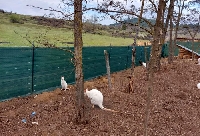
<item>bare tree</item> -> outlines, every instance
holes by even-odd
[[[162,19],[163,21],[164,15],[163,17],[164,13],[163,12],[165,8],[166,4],[167,3],[163,0],[159,0],[159,3],[157,11],[157,15],[156,22],[154,28],[153,37],[151,53],[151,57],[149,63],[148,78],[149,82],[148,83],[147,100],[146,113],[145,111],[146,116],[144,126],[144,136],[147,136],[148,134],[148,122],[150,111],[149,112],[151,100],[153,88],[154,71],[158,70],[158,65],[159,59],[161,52],[161,47],[160,43],[164,32],[163,31],[163,24],[164,26]]]
[[[132,79],[134,75],[135,60],[136,47],[135,49],[135,47],[137,43],[138,33],[139,35],[140,27],[141,19],[143,14],[144,8],[144,4],[145,0],[142,0],[142,3],[140,11],[140,17],[138,19],[138,25],[136,27],[136,33],[134,39],[133,47],[132,52]]]
[[[172,16],[170,19],[170,32],[169,45],[169,51],[168,62],[169,64],[172,63],[173,59],[173,25]]]
[[[167,14],[166,10],[167,6],[168,0],[150,1],[144,7],[144,1],[142,1],[142,5],[140,9],[138,10],[132,3],[128,8],[127,5],[122,2],[118,1],[107,0],[103,2],[104,3],[98,5],[98,7],[94,8],[88,8],[85,10],[95,10],[99,12],[103,13],[109,16],[113,19],[118,22],[125,23],[132,26],[136,26],[141,29],[152,35],[153,38],[152,43],[151,57],[149,62],[150,64],[149,69],[152,65],[154,71],[158,71],[160,67],[161,52],[162,46],[165,41],[165,38],[169,22],[170,16],[169,14],[173,9],[170,7]],[[130,22],[126,22],[122,21],[124,17],[125,16],[133,16],[139,18],[138,22],[134,24]],[[144,17],[143,16],[144,13],[154,16],[156,16],[156,20],[155,24],[154,24]],[[148,28],[147,28],[140,26],[140,25],[139,21],[144,22],[148,25]],[[174,1],[170,1],[170,5],[172,6],[174,5]],[[127,1],[125,2],[130,3],[133,1],[129,0],[131,1]],[[141,10],[140,14],[137,14],[139,10],[140,12]]]
[[[85,110],[86,106],[85,107],[84,92],[84,81],[82,69],[82,48],[83,44],[82,37],[82,0],[74,0],[74,40],[75,58],[75,71],[76,89],[76,93],[77,97],[76,102],[76,106],[77,110],[76,117],[78,123],[86,123],[86,117],[85,119],[86,114]]]
[[[148,68],[148,79],[149,81],[148,86],[147,99],[146,116],[144,126],[144,135],[146,136],[148,135],[147,131],[148,125],[149,111],[152,93],[153,91],[153,86],[154,72],[158,71],[160,68],[161,51],[163,43],[165,42],[165,38],[170,18],[171,11],[172,13],[173,11],[174,1],[170,0],[170,5],[168,9],[168,14],[166,11],[168,0],[150,1],[145,10],[147,12],[147,8],[151,8],[151,14],[156,16],[156,20],[155,24],[153,24],[143,17],[143,11],[144,1],[142,1],[142,5],[140,15],[136,14],[138,13],[134,5],[131,5],[129,10],[128,8],[127,10],[127,6],[122,3],[118,1],[115,2],[111,0],[107,0],[102,4],[100,5],[96,8],[88,8],[91,10],[96,10],[104,13],[111,17],[113,19],[119,22],[124,23],[122,19],[125,15],[130,16],[134,16],[139,18],[139,20],[138,24],[134,24],[130,22],[127,22],[128,24],[133,26],[137,26],[152,35],[153,39],[152,42],[151,55]],[[150,27],[146,28],[140,26],[140,20],[145,23]],[[125,1],[130,3],[133,1]],[[166,13],[168,17],[166,17]]]
[[[174,3],[174,0],[170,0],[170,5],[169,8],[172,8],[170,9],[168,9],[169,13],[170,18],[169,16],[170,22],[170,37],[169,46],[169,50],[168,63],[172,63],[173,53],[173,38],[172,40],[173,32],[173,18],[174,4],[171,4],[172,3]]]
[[[180,22],[184,8],[185,8],[185,0],[176,0],[175,3],[176,5],[174,6],[178,7],[178,11],[176,14],[176,10],[174,10],[175,12],[173,16],[173,17],[175,24],[175,30],[174,39],[172,40],[172,36],[170,37],[170,42],[171,42],[169,45],[169,56],[168,60],[170,64],[171,63],[173,62],[174,48],[175,50],[177,36],[180,24]],[[171,33],[172,30],[170,28],[170,32],[171,34],[172,35],[172,31]],[[174,41],[172,43],[171,40]],[[170,27],[172,27],[171,25]]]
[[[187,8],[189,12],[189,13],[184,16],[183,15],[183,20],[182,20],[184,24],[183,27],[183,31],[185,28],[185,33],[189,33],[189,34],[191,38],[192,44],[191,48],[192,52],[192,60],[194,60],[194,41],[196,37],[200,30],[200,13],[199,8],[196,8],[196,6],[191,6],[189,2],[189,6],[188,4]]]
[[[70,51],[73,55],[73,62],[75,66],[75,79],[76,85],[75,83],[76,93],[76,122],[79,123],[87,123],[88,120],[87,119],[86,105],[84,97],[84,78],[82,68],[83,67],[82,60],[82,49],[83,45],[82,34],[82,13],[83,15],[82,9],[83,7],[82,0],[62,0],[62,4],[59,6],[64,10],[56,10],[51,8],[51,7],[48,9],[44,9],[40,7],[31,6],[37,8],[54,12],[58,13],[62,15],[63,20],[73,20],[74,24],[74,52]],[[54,45],[48,43],[46,46],[48,47],[55,48],[59,48]],[[71,9],[74,8],[74,12],[69,11],[71,10],[65,10],[67,9]]]

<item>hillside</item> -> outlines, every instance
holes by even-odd
[[[125,23],[137,24],[138,22],[138,18],[128,18],[123,21]],[[140,26],[145,27],[149,27],[147,23],[143,21],[140,23]],[[153,19],[147,19],[150,23],[155,24],[155,20]],[[115,24],[111,24],[111,26],[118,26],[122,24],[120,23],[113,23]]]
[[[35,46],[41,46],[44,44],[53,44],[57,46],[72,46],[73,42],[73,26],[72,22],[55,19],[52,18],[38,17],[23,15],[5,12],[0,12],[0,19],[1,17],[0,24],[0,46],[32,46],[27,40],[28,40],[32,43],[34,42]],[[83,25],[83,41],[84,46],[104,46],[113,45],[117,46],[128,45],[132,44],[133,40],[132,41],[132,36],[127,37],[123,31],[118,32],[120,30],[109,26],[105,26],[98,24],[93,24],[86,22]],[[2,43],[6,41],[8,43]]]

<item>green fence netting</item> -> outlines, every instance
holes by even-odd
[[[22,95],[27,94],[31,92],[31,83],[32,79],[31,76],[32,66],[32,50],[29,48],[1,48],[0,51],[1,56],[0,57],[0,100]]]
[[[69,83],[75,83],[74,71],[74,67],[72,63],[71,64],[72,55],[68,52],[59,49],[45,48],[4,48],[0,48],[0,75],[0,100],[3,100],[19,96],[35,93],[42,91],[46,91],[53,88],[60,87],[60,77],[65,75],[65,80]],[[111,72],[115,72],[130,67],[131,61],[131,48],[127,47],[83,47],[83,65],[84,79],[86,80],[98,76],[106,74],[106,67],[105,63],[104,50],[107,50],[110,54],[110,60]],[[73,48],[68,48],[68,49],[73,51]]]
[[[38,93],[44,91],[52,90],[60,86],[60,80],[61,76],[64,76],[67,83],[74,83],[75,81],[74,67],[71,62],[72,58],[72,54],[66,51],[60,49],[44,48],[38,48],[12,47],[14,48],[6,47],[2,47],[0,50],[0,87],[0,101],[8,99],[19,96],[28,95],[34,93]],[[104,50],[107,50],[109,54],[111,73],[125,69],[129,68],[131,66],[132,52],[132,47],[128,46],[117,47],[113,46],[101,47],[96,47],[92,46],[90,47],[83,47],[83,71],[85,80],[106,74],[106,65],[105,61]],[[151,46],[135,46],[136,50],[135,65],[138,66],[140,61],[146,62],[150,58],[150,54]],[[168,57],[168,45],[164,44],[162,50],[161,57]],[[73,47],[68,48],[68,50],[74,51]]]
[[[138,66],[140,65],[139,61],[140,61],[144,62],[149,61],[150,58],[151,46],[136,46],[136,52],[135,61],[135,65]],[[164,57],[168,57],[168,44],[165,44],[162,46],[161,57],[166,58]],[[174,54],[175,55],[177,56],[178,54],[177,49],[179,48],[176,48]]]

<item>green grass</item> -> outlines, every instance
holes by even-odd
[[[73,44],[62,44],[68,42],[72,42],[74,41],[73,36],[73,31],[68,29],[60,28],[56,28],[50,27],[34,24],[32,20],[30,20],[30,16],[26,16],[26,21],[24,21],[24,24],[14,23],[10,23],[9,16],[11,15],[0,13],[0,19],[1,17],[0,24],[0,42],[9,42],[11,43],[6,43],[0,44],[0,47],[5,46],[15,47],[24,46],[31,46],[31,45],[26,39],[34,43],[35,46],[42,46],[41,41],[42,43],[47,42],[51,44],[55,44],[57,46],[73,46]],[[126,46],[132,44],[133,40],[134,39],[128,38],[117,38],[104,35],[92,34],[87,33],[83,33],[83,45],[86,46],[109,46],[110,44],[114,46]],[[25,18],[25,16],[20,15],[21,18]]]

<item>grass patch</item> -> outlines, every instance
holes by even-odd
[[[57,46],[74,46],[70,44],[64,44],[62,43],[73,42],[73,31],[61,28],[51,28],[49,29],[48,27],[31,24],[16,24],[18,23],[13,24],[7,23],[9,24],[1,24],[0,27],[0,41],[3,42],[11,42],[8,44],[1,44],[0,46],[31,46],[31,44],[24,38],[26,38],[35,43],[35,46],[41,46],[41,42],[43,43],[48,41],[48,43],[54,44]],[[134,41],[130,38],[117,38],[104,35],[101,35],[84,33],[83,36],[83,45],[86,46],[107,46],[111,44],[111,45],[118,46],[129,45]],[[18,33],[16,35],[15,31],[16,32]]]
[[[73,43],[74,39],[73,38],[73,30],[65,28],[58,28],[45,26],[41,25],[37,25],[33,20],[30,20],[30,16],[27,16],[19,15],[19,17],[23,23],[24,24],[16,23],[11,23],[10,20],[10,16],[13,14],[3,13],[5,14],[0,13],[1,20],[0,21],[0,42],[10,42],[8,43],[4,43],[0,44],[0,47],[6,47],[11,46],[9,47],[29,46],[33,46],[25,39],[27,39],[34,43],[35,46],[41,46],[43,45],[39,43],[47,43],[53,44],[57,46],[73,46],[73,44],[66,44],[69,43]],[[133,43],[133,39],[131,38],[112,37],[108,35],[103,31],[101,32],[104,34],[97,34],[83,33],[83,45],[86,46],[110,46],[108,45],[117,46],[125,46],[130,45]]]

